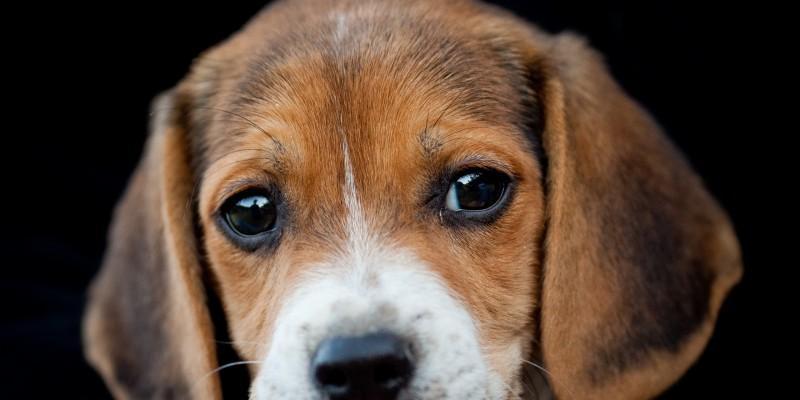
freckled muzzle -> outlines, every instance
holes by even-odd
[[[324,400],[374,399],[379,400],[430,400],[501,399],[505,390],[502,380],[488,365],[479,341],[477,328],[469,312],[441,281],[413,256],[396,251],[377,253],[367,269],[326,267],[319,269],[327,272],[324,276],[316,275],[299,287],[286,303],[277,320],[267,355],[254,382],[251,394],[252,400],[293,399]]]

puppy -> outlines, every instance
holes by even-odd
[[[184,80],[156,100],[148,147],[116,212],[105,262],[92,288],[83,330],[87,355],[117,398],[221,398],[220,367],[206,293],[220,298],[233,346],[251,373],[250,399],[528,399],[553,395],[567,399],[633,399],[653,397],[677,380],[700,354],[710,336],[722,300],[741,275],[738,244],[728,219],[651,117],[617,86],[596,54],[574,35],[548,35],[504,11],[473,1],[340,1],[294,0],[273,3],[233,37],[199,57]]]

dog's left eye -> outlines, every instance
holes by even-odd
[[[463,173],[451,181],[445,200],[445,205],[448,210],[457,212],[460,211],[482,211],[490,209],[501,200],[506,189],[509,179],[505,175],[495,171],[483,170],[476,170]]]
[[[274,229],[277,214],[274,203],[266,193],[254,192],[246,192],[230,199],[226,202],[222,209],[224,220],[233,231],[242,236],[254,236]]]

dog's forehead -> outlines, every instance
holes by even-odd
[[[212,110],[204,144],[208,157],[215,158],[242,145],[236,134],[255,128],[274,128],[274,136],[292,136],[283,140],[317,150],[333,146],[339,147],[346,136],[351,147],[366,147],[380,142],[385,146],[403,141],[428,150],[437,146],[436,129],[448,120],[499,127],[507,131],[526,124],[522,106],[528,93],[521,61],[516,59],[505,37],[478,32],[464,32],[441,21],[405,15],[362,15],[333,11],[308,26],[270,34],[252,29],[199,62],[211,64],[212,75],[198,81],[217,86],[210,93],[217,98],[212,101],[222,112]],[[220,58],[224,64],[233,64],[228,68],[219,67]]]

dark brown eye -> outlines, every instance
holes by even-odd
[[[482,211],[492,208],[502,197],[509,180],[506,176],[498,172],[486,170],[474,170],[461,174],[451,181],[445,200],[445,205],[448,210],[457,212],[460,211]]]
[[[242,236],[255,236],[271,230],[275,227],[276,217],[277,216],[275,204],[266,193],[255,191],[250,191],[235,196],[227,201],[222,209],[224,220],[235,233]]]

